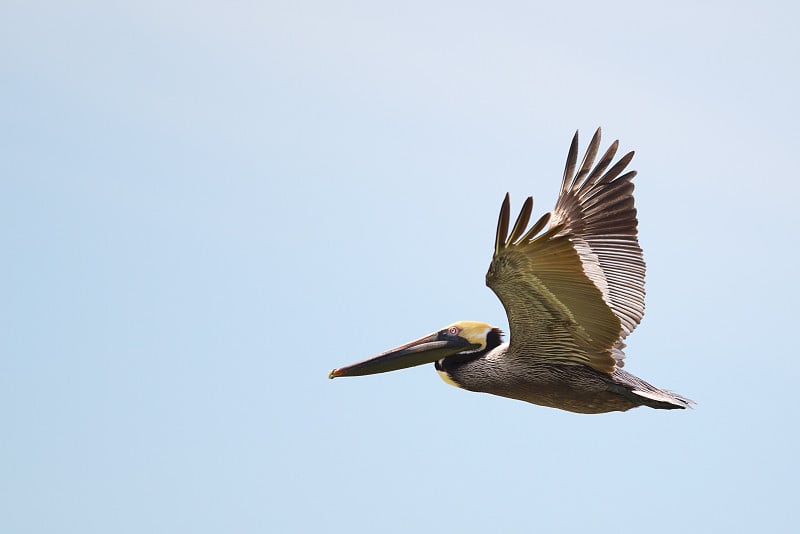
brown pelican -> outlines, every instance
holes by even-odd
[[[360,362],[330,371],[329,378],[379,373],[434,362],[436,370],[447,383],[475,392],[484,392],[579,413],[598,413],[627,410],[642,405],[660,409],[689,408],[694,401],[654,386],[623,370],[625,339],[643,318],[645,266],[637,237],[637,220],[633,196],[635,171],[623,172],[635,154],[631,151],[611,166],[619,144],[615,140],[595,166],[602,131],[596,130],[581,163],[578,167],[578,133],[571,142],[556,208],[528,227],[534,201],[528,196],[509,234],[510,195],[506,194],[499,216],[493,257],[485,281],[501,301],[507,313],[510,330],[510,343],[503,343],[500,329],[477,321],[459,321],[429,335]]]

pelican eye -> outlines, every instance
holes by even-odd
[[[455,335],[454,336],[459,334],[460,330],[458,327],[453,326],[448,329],[448,333],[451,335]]]

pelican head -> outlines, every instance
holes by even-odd
[[[450,357],[464,355],[477,355],[493,348],[499,343],[500,330],[486,323],[474,321],[459,321],[433,333],[354,364],[332,370],[328,375],[330,379],[346,376],[357,376],[382,373],[439,361]]]

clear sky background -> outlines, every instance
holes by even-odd
[[[0,6],[0,469],[0,531],[9,533],[280,532],[785,532],[797,524],[798,436],[798,148],[800,38],[796,2],[484,2],[6,2]],[[429,366],[377,376],[329,381],[327,372],[465,318],[508,327],[502,306],[484,285],[501,198],[510,191],[514,208],[534,194],[537,215],[553,207],[571,135],[580,128],[583,147],[597,125],[604,128],[604,145],[619,137],[622,151],[634,149],[641,240],[648,265],[648,314],[629,340],[627,370],[698,401],[695,411],[640,410],[597,416],[577,415],[448,387]]]

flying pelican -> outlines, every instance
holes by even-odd
[[[556,208],[528,227],[534,201],[528,196],[509,234],[510,195],[505,196],[499,216],[493,257],[485,281],[502,302],[508,317],[511,343],[503,343],[501,330],[483,322],[459,321],[431,334],[365,360],[330,372],[329,378],[375,374],[435,362],[435,368],[445,382],[464,389],[493,394],[578,413],[600,413],[626,410],[643,405],[659,409],[683,409],[695,404],[691,400],[652,385],[623,370],[625,339],[643,318],[645,265],[637,237],[637,220],[633,196],[635,171],[623,172],[635,153],[629,152],[609,168],[617,151],[619,141],[614,141],[595,166],[602,131],[598,127],[578,168],[578,133],[572,138]]]

